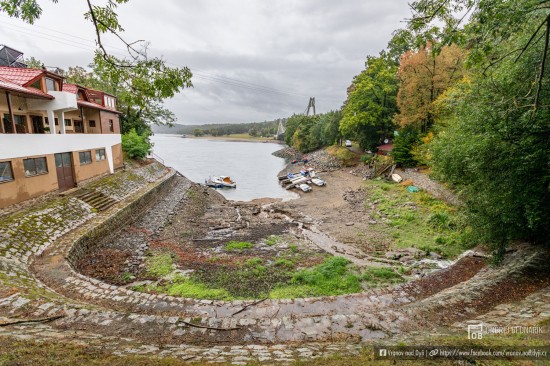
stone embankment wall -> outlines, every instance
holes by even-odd
[[[108,220],[101,222],[98,226],[94,227],[75,241],[67,256],[67,259],[73,268],[77,268],[77,263],[88,254],[90,250],[99,245],[104,238],[108,237],[114,232],[140,218],[146,213],[146,209],[160,197],[172,188],[175,181],[175,172],[173,169],[158,185],[136,199],[121,209],[116,214],[111,216]]]
[[[31,255],[40,255],[45,249],[59,238],[94,217],[98,214],[94,208],[74,196],[55,198],[11,215],[4,215],[0,221],[0,258],[17,261],[27,264]],[[84,187],[88,190],[96,190],[110,197],[118,202],[128,197],[133,193],[147,185],[158,180],[166,174],[168,170],[162,165],[158,163],[153,163],[141,168],[121,172],[94,182]]]

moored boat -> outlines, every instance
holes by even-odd
[[[217,177],[212,177],[208,180],[206,181],[206,185],[215,188],[236,188],[236,182],[232,181],[230,177],[226,176],[219,176]]]

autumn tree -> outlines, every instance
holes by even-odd
[[[456,45],[444,46],[438,53],[434,53],[430,43],[426,46],[416,51],[408,51],[402,55],[398,71],[399,85],[399,91],[397,95],[397,105],[400,111],[395,117],[395,122],[401,126],[412,125],[424,133],[434,124],[433,104],[440,94],[463,77],[464,73],[463,67],[465,52]]]

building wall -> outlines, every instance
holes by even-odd
[[[83,108],[84,113],[85,123],[88,133],[98,134],[102,134],[101,127],[101,120],[100,111],[98,110],[91,109],[87,108]],[[89,121],[91,120],[95,121],[95,126],[97,127],[90,127]]]
[[[104,134],[120,134],[120,128],[119,115],[115,113],[104,111],[100,111],[101,119],[101,127]],[[113,121],[113,131],[110,130],[110,121]]]
[[[124,165],[123,155],[122,148],[122,144],[119,144],[112,146],[112,151],[114,168],[117,169],[122,168]]]
[[[79,157],[79,152],[77,151],[72,153],[73,157],[75,177],[77,183],[91,178],[96,176],[105,174],[110,172],[108,161],[107,159],[100,161],[96,161],[95,150],[97,149],[90,149],[81,151],[91,151],[91,157],[92,162],[89,164],[81,165]]]
[[[24,171],[23,158],[7,159],[0,159],[0,162],[11,161],[14,180],[9,182],[0,183],[0,208],[4,207],[33,198],[58,189],[57,179],[54,154],[30,156],[28,157],[46,157],[47,163],[48,173],[31,177],[27,177]]]
[[[77,183],[99,175],[107,174],[122,166],[121,136],[117,134],[70,134],[62,135],[40,134],[0,134],[0,162],[10,161],[12,166],[14,181],[0,183],[0,208],[26,200],[58,189],[57,176],[54,153],[72,152],[75,178]],[[30,157],[43,157],[47,157],[48,174],[31,177],[26,177],[23,168],[23,159]],[[91,164],[81,165],[78,151],[91,151]],[[105,160],[96,161],[95,153],[98,148],[105,148]]]

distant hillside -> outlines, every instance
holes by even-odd
[[[215,124],[193,125],[188,125],[174,124],[174,127],[152,125],[152,129],[155,134],[187,134],[191,135],[196,133],[217,136],[248,133],[259,136],[272,136],[276,133],[278,125],[278,120],[273,121],[257,122],[252,123],[230,124]]]

